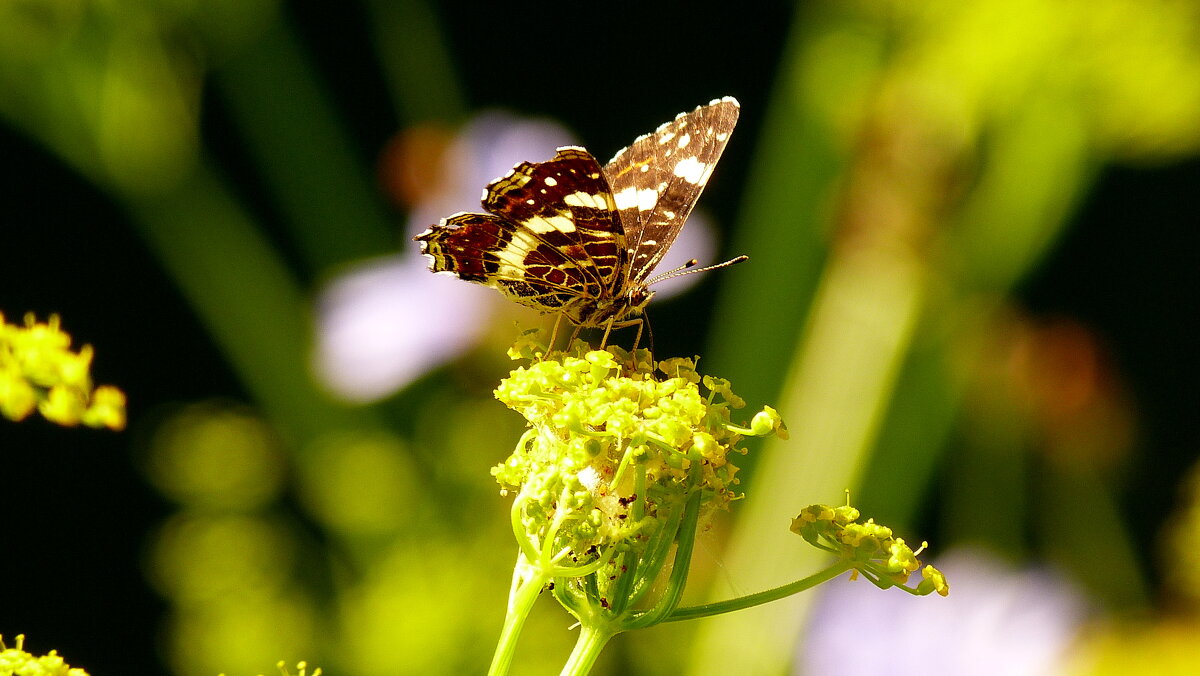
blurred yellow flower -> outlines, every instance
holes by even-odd
[[[93,351],[90,345],[85,345],[76,353],[70,350],[71,337],[60,329],[60,318],[53,314],[46,323],[38,323],[32,314],[25,315],[25,326],[8,325],[0,313],[0,414],[14,421],[23,420],[36,410],[49,421],[65,426],[106,427],[113,430],[123,430],[126,421],[124,393],[112,386],[101,386],[94,389],[89,374]]]
[[[8,675],[12,674],[38,676],[90,676],[84,669],[70,667],[56,651],[50,651],[47,655],[39,657],[23,651],[24,635],[17,635],[13,648],[7,648],[0,635],[0,674]]]

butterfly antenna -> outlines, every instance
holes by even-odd
[[[646,282],[647,286],[661,282],[665,280],[690,274],[703,272],[726,267],[749,260],[749,256],[741,255],[729,260],[716,264],[700,268],[694,268],[698,263],[697,259],[692,259],[683,265],[669,271],[660,274],[653,277]]]

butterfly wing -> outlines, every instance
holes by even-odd
[[[416,236],[434,271],[454,274],[461,279],[492,286],[516,302],[547,312],[562,311],[575,323],[589,323],[597,299],[608,297],[626,266],[626,246],[614,199],[598,161],[583,148],[563,147],[550,162],[518,164],[509,174],[490,183],[484,191],[483,205],[488,214],[458,213]]]
[[[641,283],[648,277],[678,235],[705,186],[736,124],[740,110],[738,102],[730,96],[711,102],[660,126],[655,132],[639,137],[628,147],[618,152],[604,168],[625,235],[629,283]]]

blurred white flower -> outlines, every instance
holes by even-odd
[[[556,147],[575,142],[565,129],[552,121],[525,119],[501,112],[486,112],[467,124],[450,143],[442,160],[444,179],[415,206],[409,216],[403,251],[398,255],[362,261],[328,282],[317,300],[317,330],[314,368],[324,385],[346,400],[365,403],[386,397],[426,372],[451,359],[476,341],[500,296],[493,290],[429,272],[427,259],[419,254],[418,245],[407,240],[443,218],[460,211],[479,211],[483,187],[521,161],[551,158]]]
[[[317,310],[318,330],[314,366],[323,383],[339,396],[351,401],[365,403],[383,398],[469,347],[476,339],[492,305],[494,291],[442,275],[431,274],[419,256],[406,255],[364,261],[326,285],[319,298]]]
[[[568,131],[551,120],[523,118],[495,111],[479,114],[456,135],[442,157],[442,180],[412,207],[406,229],[405,248],[399,255],[368,260],[353,266],[327,283],[317,299],[317,327],[314,368],[321,381],[339,397],[364,404],[387,396],[475,344],[498,304],[509,303],[497,291],[442,275],[430,274],[427,260],[409,238],[459,211],[480,212],[483,187],[521,161],[543,161],[552,157],[557,147],[576,143]],[[695,257],[703,265],[711,261],[715,247],[711,226],[695,213],[657,270],[668,271]],[[660,299],[680,292],[696,280],[689,275],[654,285]]]
[[[914,597],[892,590],[880,590],[864,580],[838,579],[822,586],[797,658],[796,673],[808,676],[904,675],[923,676],[1039,676],[1065,673],[1074,639],[1088,614],[1088,602],[1063,578],[1043,568],[1013,569],[993,557],[977,552],[957,551],[935,562],[951,584],[949,597]]]

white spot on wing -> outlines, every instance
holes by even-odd
[[[628,208],[635,207],[640,211],[647,211],[652,210],[658,200],[659,196],[658,191],[651,189],[638,189],[631,186],[613,195],[617,208],[622,210]]]
[[[552,232],[559,232],[570,233],[576,230],[574,223],[569,216],[560,214],[548,217],[535,217],[523,222],[524,225],[534,232],[540,234]]]
[[[498,276],[519,279],[523,279],[523,263],[526,253],[536,248],[538,242],[527,233],[517,231],[512,239],[502,250],[495,252],[499,265],[497,271]]]
[[[701,185],[706,181],[711,172],[712,165],[700,161],[693,157],[689,157],[681,161],[675,166],[674,175],[681,178],[689,183],[696,185]]]
[[[548,186],[552,187],[557,185],[557,180],[552,177],[546,177],[544,182]]]
[[[592,194],[584,192],[575,192],[564,197],[562,201],[569,206],[602,209],[607,207],[607,205],[600,195]]]
[[[690,135],[686,133],[680,137],[677,143],[677,147],[682,148],[686,147],[690,142]]]

